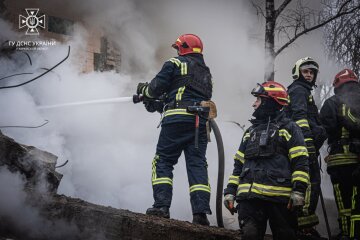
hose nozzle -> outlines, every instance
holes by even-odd
[[[141,95],[134,94],[133,97],[133,103],[136,104],[143,101],[144,97]]]

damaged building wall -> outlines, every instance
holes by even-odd
[[[37,0],[21,1],[2,0],[0,3],[0,14],[4,16],[7,20],[13,24],[13,29],[16,31],[22,31],[18,29],[19,14],[26,15],[25,8],[39,8],[40,15],[45,14],[45,29],[40,29],[40,37],[43,39],[53,39],[62,43],[72,40],[75,25],[78,25],[85,29],[87,33],[84,43],[85,47],[83,51],[79,50],[76,54],[78,55],[78,59],[77,63],[80,63],[80,72],[86,73],[94,71],[109,71],[113,70],[119,73],[121,65],[121,56],[119,50],[111,40],[107,38],[101,30],[93,28],[87,24],[80,18],[73,14],[63,11],[41,4]]]

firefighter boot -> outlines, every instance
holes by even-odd
[[[311,227],[303,229],[298,232],[298,239],[303,240],[325,240],[328,238],[323,238],[315,228]]]
[[[202,225],[209,226],[210,224],[210,222],[209,222],[205,213],[196,213],[198,214],[193,214],[193,219],[192,223]]]
[[[165,218],[170,218],[169,207],[163,206],[165,207],[155,208],[157,207],[148,208],[146,212],[147,215],[151,215]]]

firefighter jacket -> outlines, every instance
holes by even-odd
[[[186,107],[202,101],[210,100],[212,96],[212,77],[209,69],[205,64],[202,54],[196,54],[196,53],[172,58],[165,62],[161,70],[149,84],[147,91],[145,93],[146,97],[157,98],[165,94],[166,95],[165,102],[165,111],[163,117],[162,124],[165,124],[179,122],[193,122],[195,118],[192,113],[188,113]],[[201,119],[200,123],[204,124],[207,120]]]
[[[307,144],[309,153],[316,153],[316,151],[320,149],[323,143],[327,137],[325,129],[321,125],[317,106],[315,104],[314,99],[311,93],[312,87],[309,83],[305,82],[307,80],[295,80],[288,88],[289,99],[290,101],[289,105],[286,109],[288,115],[301,129],[303,133],[305,140]],[[316,149],[313,149],[315,145]]]
[[[308,165],[308,154],[301,129],[292,121],[286,117],[284,112],[279,112],[270,122],[265,120],[264,121],[252,120],[253,125],[245,131],[239,148],[234,158],[234,169],[232,174],[229,178],[228,185],[223,194],[231,194],[236,195],[237,202],[246,199],[256,198],[274,202],[288,203],[290,195],[293,190],[299,191],[304,193],[309,182]],[[264,147],[264,138],[265,132],[269,133]]]
[[[346,83],[336,94],[325,101],[323,107],[321,108],[320,115],[321,121],[328,134],[329,155],[327,158],[327,165],[329,168],[339,166],[359,163],[358,155],[360,152],[360,118],[359,120],[360,113],[359,109],[360,103],[360,86],[356,83]]]

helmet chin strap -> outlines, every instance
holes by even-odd
[[[276,102],[272,99],[271,98],[261,97],[261,103],[259,107],[254,111],[253,116],[257,119],[266,119],[270,116],[271,117],[277,115],[278,111],[279,112],[282,107]]]

